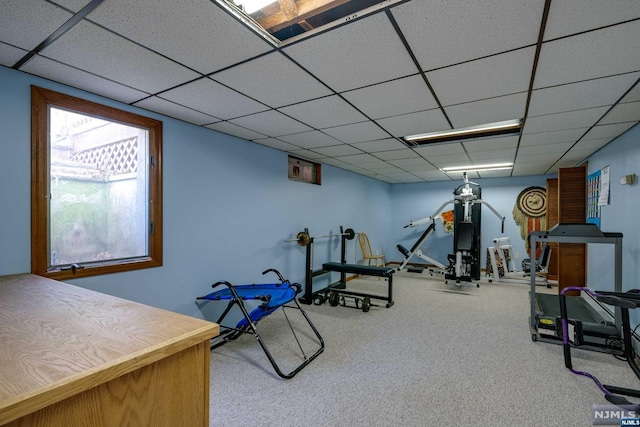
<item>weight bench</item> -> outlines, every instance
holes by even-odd
[[[212,285],[214,289],[220,286],[224,287],[204,296],[196,298],[199,300],[217,301],[224,300],[230,301],[216,323],[220,324],[221,332],[219,336],[213,340],[211,346],[212,350],[234,340],[243,334],[247,333],[255,336],[277,374],[281,377],[287,379],[292,378],[320,354],[324,349],[324,342],[320,334],[296,299],[296,295],[301,292],[301,285],[297,283],[292,284],[287,280],[275,269],[268,269],[262,273],[274,272],[280,278],[280,283],[238,285],[233,285],[226,281],[219,281]],[[304,361],[289,373],[283,373],[258,332],[257,327],[258,322],[281,308],[302,354]],[[286,314],[286,309],[298,309],[316,336],[320,348],[312,355],[308,357],[305,353]],[[236,304],[244,317],[233,327],[221,324]],[[249,312],[245,306],[245,301],[261,301],[260,305]]]
[[[363,297],[362,304],[363,311],[367,312],[371,306],[370,299],[375,299],[387,301],[386,307],[389,308],[394,304],[392,296],[392,280],[395,269],[390,267],[382,267],[368,266],[357,264],[349,264],[343,263],[329,262],[323,264],[323,269],[329,271],[341,272],[341,280],[337,286],[344,287],[346,284],[346,273],[350,273],[365,276],[383,277],[387,279],[388,285],[387,296],[383,296],[343,289],[327,288],[330,292],[329,301],[332,306],[338,305],[340,295],[344,295],[354,297]],[[360,301],[359,298],[355,298],[357,308]]]

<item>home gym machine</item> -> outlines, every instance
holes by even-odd
[[[589,293],[583,292],[580,296],[566,295],[566,302],[569,319],[579,326],[581,338],[581,348],[585,349],[622,355],[621,320],[620,307],[614,307],[614,313]],[[531,248],[535,248],[538,242],[545,244],[549,242],[568,243],[586,243],[609,244],[614,245],[614,292],[622,294],[622,234],[613,232],[603,232],[594,224],[587,223],[583,224],[559,224],[547,231],[534,231],[529,236]],[[563,339],[560,302],[557,294],[536,293],[535,274],[530,277],[530,329],[532,340],[562,344]]]
[[[343,231],[342,225],[339,234],[320,236],[310,236],[307,228],[297,234],[295,239],[286,239],[285,242],[296,242],[301,246],[306,247],[305,277],[304,296],[298,300],[307,305],[313,303],[318,306],[328,300],[331,306],[336,306],[340,304],[346,305],[346,298],[353,299],[356,308],[361,308],[364,312],[368,312],[372,306],[377,306],[371,303],[371,299],[385,300],[387,309],[393,305],[392,283],[392,275],[396,270],[391,267],[380,267],[355,264],[348,264],[346,254],[347,240],[353,240],[355,236],[354,230],[350,228]],[[331,262],[323,263],[322,269],[313,270],[313,247],[315,239],[337,237],[338,235],[341,239],[340,263]],[[346,273],[351,273],[366,276],[384,277],[388,284],[386,296],[354,291],[346,289]],[[340,272],[340,280],[329,284],[326,288],[313,292],[313,278],[329,273],[331,272]]]
[[[586,293],[599,302],[613,306],[620,310],[623,341],[623,357],[627,362],[636,376],[640,379],[640,368],[636,363],[632,340],[632,334],[629,315],[629,309],[640,308],[640,290],[636,289],[624,293],[618,292],[593,291],[584,287],[574,287],[570,286],[564,288],[560,294],[560,305],[565,366],[574,374],[585,376],[592,379],[604,393],[608,402],[632,410],[636,413],[640,413],[640,404],[635,404],[619,395],[632,396],[640,399],[640,390],[633,389],[603,384],[592,374],[574,369],[572,364],[571,353],[571,346],[581,347],[584,337],[580,322],[570,319],[568,315],[566,291],[578,291]]]
[[[449,280],[454,280],[457,286],[464,282],[471,282],[480,278],[481,235],[480,231],[481,223],[481,206],[485,205],[502,221],[502,232],[504,232],[504,224],[505,218],[487,202],[481,199],[481,189],[479,184],[469,181],[465,171],[463,177],[464,183],[453,190],[454,198],[442,204],[430,217],[410,222],[405,228],[431,223],[427,229],[409,251],[401,245],[397,246],[398,250],[405,256],[398,270],[404,268],[412,257],[416,255],[427,260],[439,268],[445,269],[444,276],[447,284]],[[453,254],[448,255],[449,266],[447,267],[425,256],[419,248],[431,234],[435,227],[435,220],[445,207],[450,204],[454,204],[454,237]]]
[[[550,262],[551,248],[548,244],[544,246],[540,260],[532,260],[529,258],[523,259],[523,270],[518,271],[514,258],[514,252],[510,237],[500,237],[493,239],[494,246],[488,247],[487,254],[487,264],[491,266],[490,270],[487,266],[487,274],[489,277],[489,282],[498,282],[503,281],[521,283],[525,284],[529,282],[528,276],[533,273],[536,277],[536,283],[551,288],[551,286],[547,279],[547,270]]]

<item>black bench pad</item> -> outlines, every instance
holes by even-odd
[[[395,269],[390,267],[383,267],[369,266],[357,264],[345,264],[333,262],[323,263],[323,269],[331,271],[359,274],[360,275],[382,277],[390,277],[395,271]]]

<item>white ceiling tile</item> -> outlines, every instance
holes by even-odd
[[[74,87],[119,101],[127,104],[148,96],[149,94],[100,77],[71,67],[43,57],[36,55],[23,66],[20,70]]]
[[[355,147],[369,153],[375,153],[378,157],[378,152],[383,151],[388,152],[392,150],[398,151],[406,146],[396,139],[390,138],[386,138],[388,139],[383,139],[352,144]]]
[[[305,158],[313,160],[326,159],[326,156],[323,155],[312,151],[310,150],[301,150],[297,149],[299,150],[290,150],[290,154],[295,155],[295,156]]]
[[[377,167],[373,167],[368,164],[365,164],[361,166],[368,168],[366,169],[372,172],[372,173],[376,173],[381,174],[399,172],[403,171],[403,170],[387,163],[386,162],[384,166]]]
[[[581,140],[575,144],[570,151],[570,153],[579,150],[590,150],[594,151],[608,144],[613,138],[602,138],[598,139]]]
[[[18,62],[21,58],[25,56],[28,52],[22,49],[17,48],[4,43],[0,42],[0,64],[7,67],[11,67]]]
[[[522,143],[518,150],[518,156],[522,155],[523,156],[538,154],[541,152],[550,153],[561,154],[565,152],[572,147],[575,141],[571,141],[567,142],[562,142],[546,144],[532,145],[523,146]]]
[[[383,160],[391,160],[409,158],[416,157],[420,156],[412,150],[407,148],[403,149],[390,151],[379,152],[375,152],[375,156]]]
[[[455,128],[466,127],[482,124],[523,118],[526,106],[527,96],[526,92],[509,95],[445,107],[444,109]]]
[[[451,127],[442,113],[439,109],[435,109],[422,112],[413,113],[376,120],[377,123],[385,129],[392,135],[396,137],[400,137],[427,132],[432,132],[451,129]]]
[[[541,50],[534,84],[534,88],[538,88],[636,71],[640,70],[640,56],[629,53],[640,51],[640,19],[629,23],[606,28],[595,31],[544,43]]]
[[[546,153],[546,152],[531,154],[524,155],[519,152],[516,160],[516,164],[531,163],[549,163],[554,161],[560,158],[564,153],[557,153],[559,152],[551,153]]]
[[[390,9],[423,70],[429,70],[533,44],[537,41],[544,4],[541,0],[495,0],[480,2],[450,1],[412,1]]]
[[[3,0],[1,7],[2,11],[0,14],[0,40],[8,44],[30,51],[36,47],[68,20],[72,17],[72,14],[56,6],[41,0]]]
[[[365,121],[366,117],[339,97],[335,95],[281,108],[278,110],[313,127],[319,129],[341,125]]]
[[[605,1],[563,0],[561,1],[552,1],[545,29],[544,40],[547,40],[618,23],[640,17],[640,3],[636,0],[627,0]]]
[[[596,123],[608,109],[608,107],[599,107],[582,110],[566,112],[548,115],[530,117],[526,120],[524,132],[529,133],[546,132],[570,129],[575,129],[592,126]]]
[[[80,11],[83,7],[90,3],[91,0],[48,0],[52,2],[59,5],[75,12],[76,12]]]
[[[387,162],[401,168],[416,166],[424,168],[427,170],[434,169],[434,166],[421,157],[416,158],[400,159],[394,160],[390,160]]]
[[[342,142],[319,131],[313,131],[309,132],[306,132],[278,137],[282,140],[296,145],[308,149],[327,146],[340,145]]]
[[[311,128],[283,114],[273,110],[250,115],[231,120],[231,122],[241,126],[269,136],[274,137],[313,130]]]
[[[458,142],[454,142],[452,143],[425,145],[421,146],[414,149],[416,153],[417,153],[424,157],[445,155],[456,154],[464,155],[465,152],[463,146]]]
[[[328,156],[332,156],[337,157],[342,156],[346,156],[358,154],[364,154],[359,150],[346,144],[342,144],[334,146],[313,148],[313,151]],[[348,161],[343,159],[342,159],[344,161]]]
[[[523,176],[542,175],[546,174],[547,170],[551,167],[551,163],[525,164],[518,164],[516,163],[512,171],[512,176]]]
[[[336,158],[326,157],[322,159],[321,163],[343,168],[348,165],[347,163],[343,161]]]
[[[106,0],[90,14],[88,18],[156,52],[174,59],[178,62],[205,74],[215,71],[274,49],[264,39],[248,29],[212,1],[192,0],[140,0],[136,1],[124,0]]]
[[[324,132],[345,143],[355,143],[376,140],[389,137],[389,134],[372,122],[361,122],[347,125],[323,129]]]
[[[640,77],[640,73],[629,73],[621,75],[602,78],[535,90],[532,93],[528,114],[532,116],[549,114],[614,104],[633,84]]]
[[[134,105],[162,114],[189,122],[198,125],[203,125],[210,124],[221,121],[219,118],[208,115],[161,98],[155,97],[150,97],[135,103]]]
[[[636,86],[630,91],[625,96],[621,101],[621,103],[635,102],[640,101],[640,84],[636,83]]]
[[[228,119],[260,112],[269,108],[249,98],[223,86],[207,78],[203,78],[162,93],[160,97],[183,105],[187,105],[194,109],[210,115],[224,119]]]
[[[426,157],[428,161],[436,167],[440,168],[466,166],[473,165],[466,154],[451,154],[453,155],[431,156]]]
[[[380,162],[380,160],[370,154],[361,153],[359,154],[345,155],[340,157],[340,161],[341,160],[350,164],[362,165],[363,164],[376,164]]]
[[[636,122],[640,121],[640,102],[631,102],[629,103],[619,104],[614,107],[598,124],[608,124],[630,122]]]
[[[445,174],[439,170],[435,170],[422,172],[414,172],[415,175],[419,176],[419,177],[429,181],[450,180],[450,177],[449,177]]]
[[[377,13],[313,37],[308,38],[290,46],[285,46],[284,52],[333,89],[339,92],[414,74],[418,71],[390,22],[384,13]],[[341,72],[335,72],[338,66]]]
[[[583,136],[582,140],[596,139],[607,138],[612,139],[620,135],[635,125],[636,124],[627,122],[625,123],[610,124],[600,125],[596,126],[591,129]]]
[[[426,75],[436,95],[443,106],[468,102],[526,91],[528,90],[535,53],[535,47],[521,49],[429,72]]]
[[[265,104],[275,108],[316,98],[331,95],[332,91],[322,84],[293,62],[279,52],[275,52],[221,71],[211,76],[215,80],[239,91]]]
[[[299,150],[299,147],[289,143],[280,140],[275,138],[262,138],[252,140],[257,143],[277,149],[282,151],[286,151]]]
[[[361,162],[356,161],[356,162],[351,161],[350,163],[359,165],[361,167],[371,171],[378,172],[382,170],[397,169],[396,167],[383,160],[376,159],[371,161]],[[339,159],[343,160],[348,157],[354,157],[352,156],[344,156]],[[360,155],[354,155],[357,156],[362,156]],[[376,158],[372,156],[372,158]]]
[[[198,77],[198,74],[180,65],[86,21],[81,21],[40,53],[44,56],[140,90],[151,93],[155,93]]]
[[[556,131],[545,131],[528,134],[526,123],[520,142],[520,146],[535,145],[540,145],[564,142],[574,142],[588,131],[589,127]]]
[[[425,82],[421,76],[412,76],[351,91],[342,93],[342,96],[350,102],[361,111],[368,116],[375,119],[437,108],[438,105]],[[384,103],[379,101],[384,99]]]
[[[411,182],[419,180],[416,176],[411,173],[403,171],[398,171],[400,172],[386,172],[382,174],[381,175],[394,179],[401,181],[407,181]]]
[[[475,140],[462,143],[467,152],[472,153],[482,151],[504,150],[515,149],[518,143],[519,136],[508,136],[485,139]]]
[[[266,136],[250,130],[246,129],[232,123],[228,122],[219,122],[212,124],[204,126],[213,130],[214,130],[250,141],[250,140],[263,138]]]
[[[478,174],[483,178],[500,178],[507,177],[511,176],[512,170],[497,170],[493,171],[483,171]]]
[[[516,148],[511,149],[495,150],[485,151],[481,151],[470,153],[469,152],[469,156],[474,164],[502,163],[506,163],[513,162],[516,152]]]

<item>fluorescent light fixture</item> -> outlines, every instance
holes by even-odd
[[[513,163],[498,163],[494,164],[474,165],[465,166],[447,167],[439,169],[445,173],[452,174],[450,173],[469,172],[492,171],[503,170],[509,170],[513,168]]]
[[[418,145],[447,142],[468,139],[483,137],[487,137],[503,135],[518,134],[522,126],[522,121],[519,119],[510,120],[485,124],[468,127],[449,130],[412,135],[402,138],[407,142]]]
[[[234,0],[234,3],[239,6],[243,6],[245,13],[250,14],[254,13],[254,12],[263,8],[268,5],[276,2],[276,0]]]

